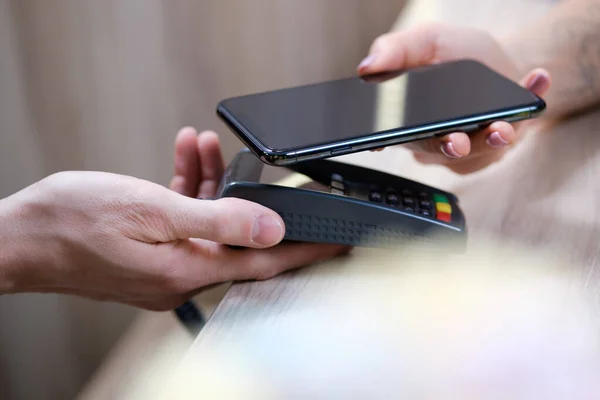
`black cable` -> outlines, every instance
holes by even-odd
[[[200,333],[206,322],[204,315],[202,313],[191,300],[190,300],[177,307],[174,311],[177,317],[191,335],[196,336]]]

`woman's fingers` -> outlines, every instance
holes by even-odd
[[[517,142],[519,129],[527,121],[519,122],[512,124],[502,121],[498,121],[491,124],[484,129],[471,136],[472,155],[485,153],[491,151],[505,148],[512,145]],[[524,87],[538,96],[542,96],[549,90],[551,83],[551,79],[550,75],[546,70],[538,68],[531,71],[521,80],[520,84]]]
[[[505,148],[515,143],[517,139],[517,134],[513,126],[509,123],[503,121],[499,121],[493,123],[476,134],[471,136],[471,139],[473,154],[479,154],[500,149]]]
[[[434,144],[433,148],[450,158],[458,159],[466,156],[471,153],[471,145],[469,137],[466,133],[460,132],[456,132],[444,136],[440,139],[433,139]]]
[[[450,134],[435,138],[408,143],[404,146],[418,154],[423,153],[435,155],[443,155],[449,158],[458,159],[466,156],[471,153],[471,145],[469,137],[465,132],[455,132]]]
[[[430,162],[432,158],[418,153],[441,154],[451,159],[458,159],[467,156],[473,156],[491,151],[505,148],[515,143],[518,139],[518,129],[524,122],[511,124],[503,121],[498,121],[491,124],[487,127],[477,132],[468,135],[462,132],[458,132],[446,135],[440,138],[435,138],[423,141],[418,141],[406,144],[405,147],[409,148],[417,153],[417,159],[423,162]],[[521,85],[537,95],[541,97],[547,92],[551,84],[551,78],[549,73],[543,69],[534,69],[527,74],[521,81]]]
[[[528,73],[521,81],[520,84],[524,87],[538,96],[544,96],[551,86],[551,77],[550,73],[546,70],[541,68],[536,68]]]

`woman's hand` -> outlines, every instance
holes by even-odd
[[[501,46],[493,37],[484,31],[468,28],[462,28],[436,23],[429,23],[402,31],[385,34],[374,41],[369,54],[359,65],[358,72],[362,75],[406,69],[458,59],[475,59],[513,80],[541,97],[550,87],[550,74],[544,69],[534,69],[530,71],[520,71]],[[463,132],[455,132],[439,138],[414,142],[404,145],[412,150],[417,160],[425,164],[435,163],[444,165],[458,173],[467,173],[480,169],[501,158],[506,150],[518,140],[521,129],[526,122],[511,124],[499,121],[476,133],[468,135]]]
[[[109,173],[91,172],[64,172],[53,175],[0,202],[0,238],[2,245],[0,260],[0,292],[47,292],[77,295],[100,300],[114,301],[154,310],[168,310],[178,306],[208,285],[234,280],[267,279],[284,271],[328,259],[348,251],[346,247],[303,243],[279,244],[285,233],[284,223],[278,214],[262,206],[240,199],[200,200],[192,197],[213,197],[224,168],[218,138],[214,133],[205,133],[197,137],[194,130],[184,129],[178,137],[176,147],[176,175],[171,184],[172,190],[144,180]],[[247,247],[241,250],[230,249],[226,244]]]

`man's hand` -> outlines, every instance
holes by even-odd
[[[362,75],[405,69],[459,59],[475,59],[513,80],[540,96],[544,95],[550,86],[550,75],[546,70],[537,68],[530,71],[519,71],[515,64],[507,55],[501,45],[486,32],[469,28],[461,28],[435,23],[430,23],[402,31],[385,34],[374,41],[369,54],[359,65],[358,72]],[[492,124],[482,131],[469,135],[463,132],[456,132],[434,139],[414,142],[404,145],[413,150],[416,159],[423,163],[436,163],[444,165],[458,173],[467,173],[480,169],[501,158],[507,148],[518,140],[520,129],[526,122],[511,124],[500,121]]]
[[[186,196],[212,197],[223,172],[223,165],[217,136],[209,132],[196,138],[194,130],[186,129],[177,138],[176,176],[171,185],[174,191],[144,180],[109,173],[89,172],[64,172],[53,175],[0,202],[0,235],[3,253],[0,259],[0,292],[48,292],[78,295],[100,300],[115,301],[153,310],[168,310],[178,306],[208,285],[234,280],[267,279],[287,270],[331,258],[349,250],[341,246],[298,243],[276,245],[282,240],[285,230],[283,222],[277,213],[262,206],[241,199],[201,200]],[[234,250],[225,245],[243,246],[248,249]]]
[[[175,140],[175,153],[174,158],[175,174],[170,183],[170,188],[176,192],[185,196],[199,199],[215,197],[217,189],[225,170],[225,165],[222,154],[218,135],[211,131],[205,131],[199,135],[194,128],[188,127],[180,130]]]

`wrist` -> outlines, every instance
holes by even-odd
[[[55,244],[49,234],[52,223],[48,218],[44,218],[43,206],[36,201],[30,187],[20,192],[0,201],[0,294],[9,293],[29,292],[49,286],[48,277],[52,275]]]
[[[19,239],[17,233],[20,230],[18,214],[19,214],[12,197],[0,200],[0,245],[2,249],[0,252],[0,294],[18,292],[25,272],[22,263],[22,255],[23,251],[22,247],[19,243]]]
[[[535,68],[544,68],[551,74],[552,86],[544,97],[548,105],[545,115],[558,119],[565,118],[597,105],[600,100],[600,86],[593,72],[600,68],[600,60],[598,53],[600,49],[600,30],[595,17],[599,2],[581,1],[570,1],[554,6],[547,14],[501,41],[507,53],[518,65],[521,70],[529,71]]]

